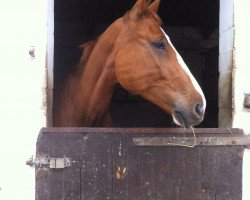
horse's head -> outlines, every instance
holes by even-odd
[[[131,10],[122,17],[123,25],[121,32],[116,41],[115,46],[117,53],[115,60],[115,72],[118,80],[121,85],[130,92],[140,95],[159,106],[167,112],[171,114],[176,124],[187,127],[197,125],[203,120],[206,104],[204,95],[200,87],[181,57],[172,44],[169,38],[161,27],[161,21],[158,15],[156,14],[161,0],[156,0],[148,6],[147,0],[138,0]]]

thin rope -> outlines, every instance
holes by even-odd
[[[226,129],[230,132],[231,135],[233,135],[233,134],[229,128]]]
[[[197,141],[195,132],[193,127],[191,125],[190,129],[191,128],[193,134],[194,144],[192,145],[179,144],[181,145],[179,146],[192,148],[195,147],[197,145]],[[183,129],[183,134],[185,137],[186,129],[186,128],[183,120],[181,116],[181,114],[180,116],[177,112],[177,114],[181,120],[181,122]]]

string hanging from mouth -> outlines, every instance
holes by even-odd
[[[191,125],[190,129],[192,130],[194,143],[193,144],[193,145],[184,144],[180,144],[180,146],[186,147],[190,147],[191,148],[196,146],[197,145],[197,141],[195,131],[193,127]],[[188,129],[186,128],[183,120],[181,115],[178,113],[177,114],[181,120],[181,124],[183,128],[183,135],[186,139],[187,141],[187,139],[185,135],[187,132],[186,130]],[[183,143],[185,142],[184,140]]]

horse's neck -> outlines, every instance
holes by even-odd
[[[108,107],[111,99],[114,87],[116,83],[116,78],[113,65],[113,60],[114,56],[110,55],[112,52],[114,45],[114,43],[120,31],[119,32],[120,25],[115,24],[107,29],[108,30],[103,33],[99,39],[88,60],[86,64],[84,72],[80,80],[78,89],[77,89],[74,103],[72,121],[72,125],[77,126],[90,126],[103,125],[103,121],[108,111]]]

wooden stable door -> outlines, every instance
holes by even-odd
[[[183,132],[183,129],[148,129],[94,128],[43,128],[40,133],[37,143],[37,152],[36,159],[28,164],[36,165],[36,200],[55,200],[59,199],[76,200],[103,200],[107,199],[128,200],[231,200],[240,200],[242,195],[242,162],[244,145],[249,144],[249,137],[244,136],[241,129],[196,129]]]

